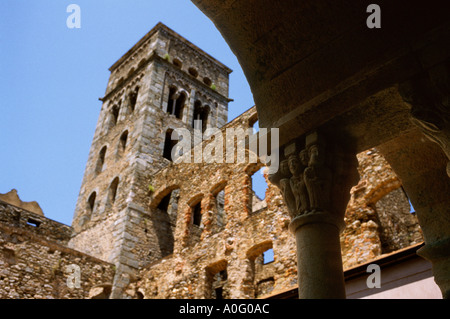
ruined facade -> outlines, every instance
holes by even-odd
[[[289,226],[292,215],[281,190],[271,181],[261,161],[251,162],[247,138],[240,143],[227,134],[227,129],[249,131],[258,119],[255,106],[227,123],[228,97],[228,76],[231,70],[162,24],[158,24],[110,68],[111,72],[90,151],[75,211],[72,228],[48,221],[35,227],[16,221],[26,219],[30,213],[11,205],[2,205],[0,222],[2,238],[1,263],[6,266],[0,276],[0,298],[52,298],[265,298],[298,287],[296,244]],[[397,176],[374,147],[358,154],[359,183],[348,194],[344,219],[345,224],[339,238],[342,257],[342,268],[346,270],[392,252],[421,243],[423,238],[416,216],[410,212],[409,200]],[[226,141],[231,140],[237,153],[242,146],[247,160],[241,163],[174,162],[172,131],[181,127],[192,133],[192,150],[182,156],[194,156],[197,149],[205,150],[211,141],[207,129],[217,128]],[[51,271],[57,263],[59,268],[67,264],[82,264],[83,293],[73,293],[70,289],[60,290],[63,272]],[[46,281],[47,293],[37,290],[33,293],[20,290],[27,266],[17,261],[29,259],[28,263],[41,270],[41,280]],[[267,185],[265,198],[258,198],[253,190],[251,177],[262,168]],[[9,281],[8,274],[18,270],[17,281]],[[32,244],[28,238],[42,238],[46,238]],[[30,258],[28,252],[33,256],[47,253],[46,257]],[[203,141],[193,133],[203,132]],[[58,251],[56,258],[49,252]]]

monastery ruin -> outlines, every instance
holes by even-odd
[[[340,202],[325,203],[322,195],[308,196],[308,207],[302,208],[305,203],[296,167],[308,168],[308,163],[302,163],[302,150],[317,147],[317,162],[322,154],[322,134],[311,133],[291,142],[287,141],[285,132],[281,130],[280,169],[272,175],[261,161],[238,163],[174,163],[171,152],[176,142],[170,138],[175,129],[182,128],[189,130],[194,138],[197,131],[204,133],[211,127],[224,132],[228,128],[258,131],[257,120],[261,127],[269,127],[266,114],[262,122],[258,105],[250,108],[235,119],[228,122],[229,74],[233,71],[160,22],[113,65],[100,112],[74,214],[72,226],[63,225],[27,208],[15,193],[0,195],[0,298],[141,299],[189,299],[322,298],[336,297],[357,298],[442,298],[429,262],[415,253],[424,246],[424,234],[404,185],[376,146],[360,149],[352,160],[343,154],[342,176],[335,176],[339,170],[334,168],[330,178],[335,181],[343,176],[355,180],[348,188],[347,181],[335,184],[331,189]],[[329,282],[342,280],[345,290],[344,297],[331,289],[328,295],[302,294],[313,288],[300,285],[306,262],[315,264],[325,283],[319,283],[316,288],[328,291]],[[308,226],[292,225],[294,220],[318,215],[324,208],[333,210],[334,204],[341,208],[342,220],[324,222],[324,229],[316,230]],[[402,103],[396,88],[387,88],[364,103],[372,105]],[[369,264],[379,265],[383,274],[381,288],[373,290],[366,285]],[[253,177],[261,171],[267,184],[264,199],[254,193]],[[248,138],[241,141],[228,136],[237,150],[240,142],[248,159],[250,155]],[[320,249],[322,240],[325,248],[336,240],[338,248]],[[298,235],[297,227],[307,229],[306,236]],[[207,141],[201,141],[192,148],[205,148]],[[349,165],[355,165],[354,174],[347,173]],[[342,277],[332,275],[336,268],[341,271]],[[301,245],[310,245],[314,252],[303,249]],[[330,266],[333,270],[329,276],[323,276]]]

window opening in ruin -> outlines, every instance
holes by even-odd
[[[256,212],[268,206],[265,200],[265,193],[268,186],[265,178],[263,174],[264,167],[251,175],[251,185],[252,195],[251,202],[252,212]]]
[[[206,294],[206,298],[219,299],[225,299],[228,297],[226,288],[228,276],[227,273],[226,262],[222,261],[212,266],[211,269],[207,269],[207,281],[206,285],[207,289]]]
[[[171,129],[170,129],[166,131],[164,146],[163,153],[163,157],[171,161],[172,161],[172,156],[171,154],[172,150],[178,142],[178,140],[172,140],[172,134],[173,130]]]
[[[30,218],[28,218],[27,223],[29,225],[37,228],[38,227],[40,226],[41,222],[37,220]]]
[[[265,265],[274,262],[274,252],[272,247],[264,252],[263,253],[263,265]]]
[[[109,190],[109,203],[112,204],[114,203],[116,198],[119,181],[119,179],[120,178],[116,177],[111,184]]]
[[[163,211],[168,211],[169,204],[171,196],[171,193],[169,193],[161,200],[157,207],[159,209]]]
[[[107,146],[105,146],[100,150],[98,159],[96,167],[96,172],[99,173],[103,171],[105,162],[105,157],[107,149]]]
[[[157,238],[158,245],[154,248],[155,256],[149,254],[149,257],[154,258],[162,258],[173,253],[174,245],[174,229],[176,222],[177,205],[179,189],[177,189],[170,192],[162,198],[156,207],[157,214],[153,215],[153,224],[154,226],[153,231]]]
[[[201,201],[192,207],[193,223],[194,225],[199,226],[201,225],[202,214],[201,213]]]

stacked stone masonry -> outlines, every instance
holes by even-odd
[[[72,228],[4,202],[0,202],[0,298],[5,299],[84,299],[90,297],[91,290],[100,287],[111,287],[115,269],[113,265],[99,259],[68,248],[67,244],[72,233]],[[74,268],[78,268],[80,275],[78,282],[67,283],[74,274]]]

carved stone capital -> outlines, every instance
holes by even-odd
[[[450,98],[449,65],[444,64],[438,66],[419,76],[399,85],[399,91],[404,101],[411,105],[411,119],[414,124],[419,127],[426,137],[440,146],[450,161]],[[450,162],[446,166],[448,176],[450,177]]]
[[[344,226],[343,218],[350,195],[350,189],[358,181],[357,162],[355,154],[347,153],[335,143],[327,143],[326,138],[315,131],[303,139],[285,147],[284,158],[280,164],[280,170],[276,173],[269,176],[269,180],[280,188],[292,220],[291,228],[294,232],[297,227],[306,223],[322,221],[332,223],[340,229]]]

